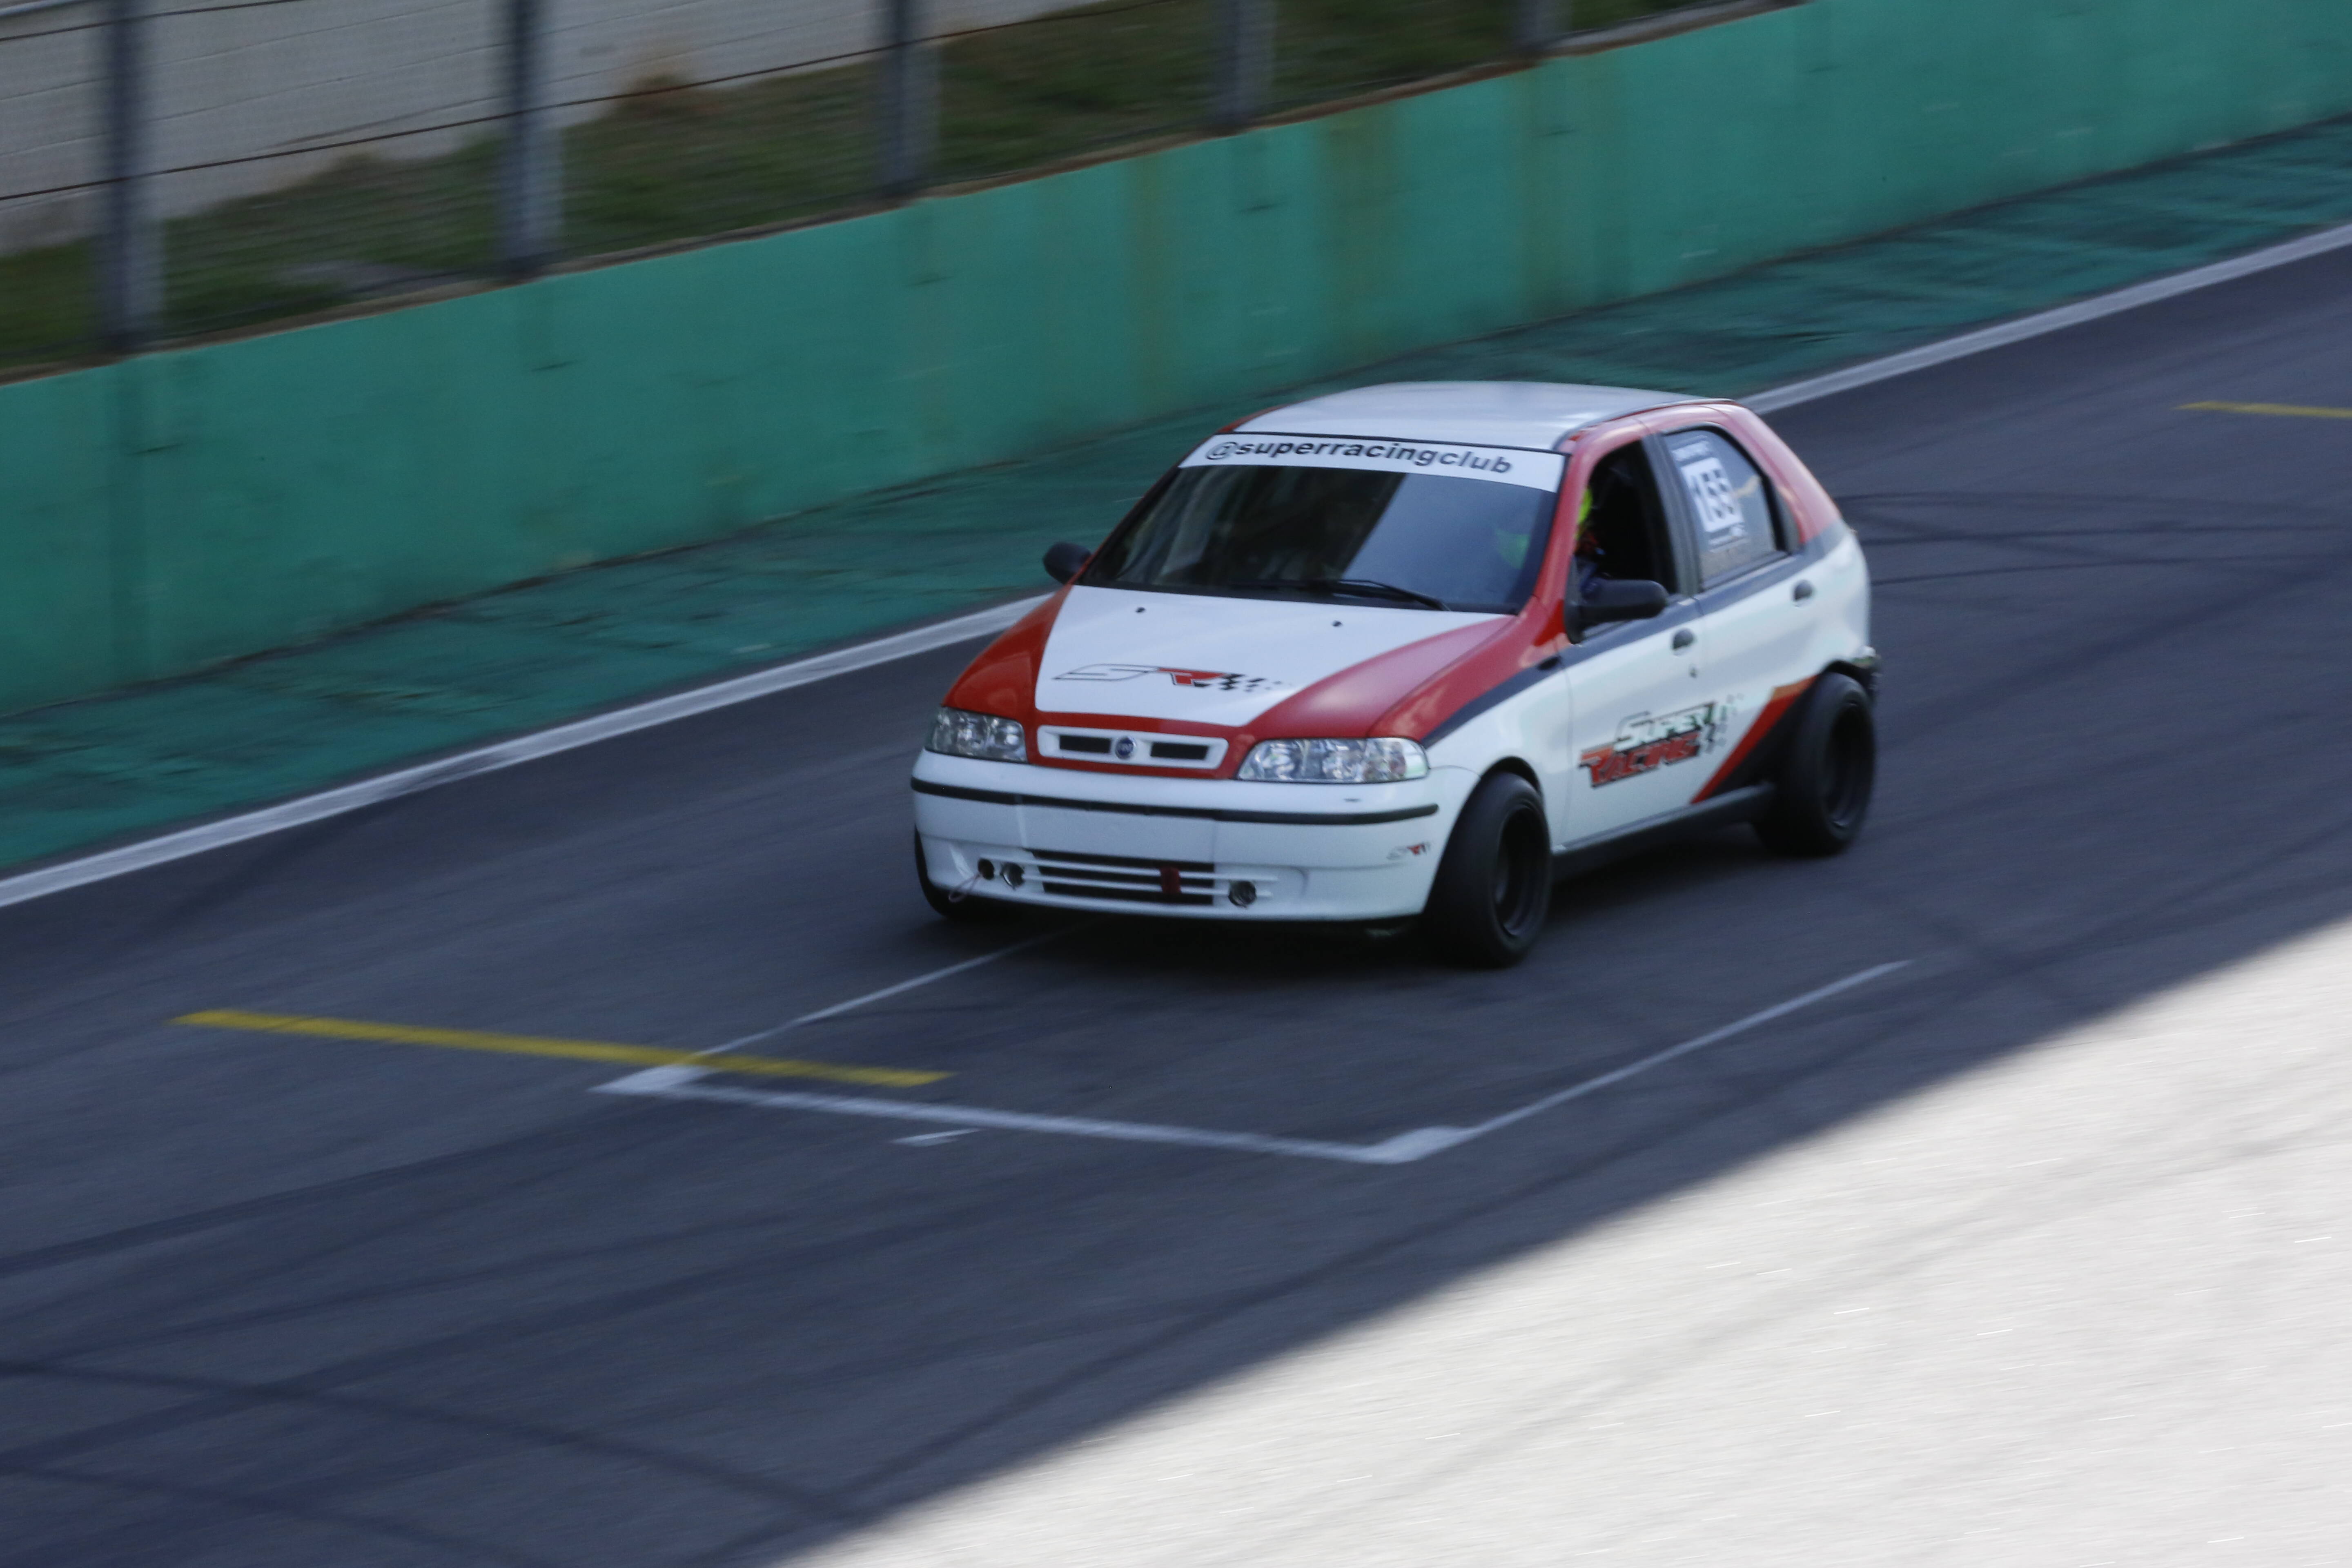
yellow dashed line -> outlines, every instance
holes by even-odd
[[[229,1010],[206,1010],[182,1016],[173,1022],[196,1026],[406,1044],[597,1061],[637,1067],[690,1066],[725,1072],[810,1079],[865,1085],[908,1088],[937,1082],[950,1073],[856,1066],[722,1053],[699,1053],[601,1042]]]
[[[2205,401],[2179,405],[2186,411],[2215,411],[2263,416],[2335,419],[2352,419],[2352,408],[2255,403]]]

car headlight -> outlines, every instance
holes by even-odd
[[[1238,778],[1251,781],[1330,784],[1369,784],[1395,782],[1425,776],[1429,771],[1425,752],[1418,743],[1402,738],[1318,739],[1265,741],[1254,747],[1239,771]]]
[[[1028,760],[1023,727],[1018,721],[943,707],[937,711],[925,749],[946,754],[997,761],[1024,762]]]

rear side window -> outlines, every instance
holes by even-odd
[[[1694,522],[1702,590],[1781,554],[1769,489],[1757,467],[1730,440],[1712,430],[1691,430],[1667,436],[1665,446]]]

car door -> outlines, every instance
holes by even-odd
[[[1669,496],[1696,577],[1696,601],[1708,657],[1704,695],[1711,706],[1707,753],[1717,760],[1692,783],[1695,796],[1780,692],[1815,672],[1802,668],[1811,643],[1812,589],[1790,547],[1793,537],[1788,509],[1761,468],[1727,429],[1710,424],[1691,422],[1660,435]]]
[[[1706,717],[1702,621],[1686,586],[1688,570],[1657,475],[1659,451],[1654,441],[1635,435],[1595,463],[1579,507],[1577,561],[1570,586],[1570,615],[1575,614],[1580,580],[1588,574],[1662,583],[1670,594],[1668,608],[1657,617],[1580,628],[1567,661],[1572,703],[1570,763],[1562,845],[1591,843],[1685,805],[1697,786],[1689,763],[1698,756]]]

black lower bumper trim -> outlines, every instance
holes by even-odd
[[[1042,884],[1043,891],[1057,896],[1145,903],[1158,905],[1206,906],[1214,903],[1213,896],[1206,893],[1183,893],[1170,895],[1157,890],[1061,883],[1047,881]]]

